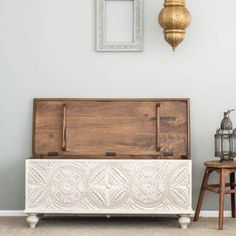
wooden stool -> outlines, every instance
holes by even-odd
[[[204,196],[206,190],[217,193],[219,193],[219,211],[218,228],[219,230],[223,230],[224,207],[224,195],[227,194],[231,194],[231,202],[232,218],[236,218],[235,205],[235,195],[236,191],[235,186],[236,186],[235,181],[236,161],[230,162],[208,161],[204,163],[206,167],[204,176],[198,201],[196,210],[194,218],[194,221],[198,221],[201,208]],[[219,184],[208,184],[208,180],[210,175],[213,171],[216,171],[219,175]],[[230,182],[228,183],[225,182],[225,178],[228,174],[230,177]],[[228,190],[227,187],[231,187]]]

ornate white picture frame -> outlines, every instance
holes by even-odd
[[[143,0],[132,0],[133,2],[133,38],[132,42],[106,42],[106,1],[111,1],[109,0],[96,0],[96,51],[101,52],[118,51],[122,52],[129,51],[142,51],[143,49]],[[111,0],[114,1],[127,1],[125,0]]]

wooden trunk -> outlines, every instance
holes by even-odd
[[[179,216],[179,222],[182,228],[186,229],[190,221],[189,216],[192,212],[192,183],[191,179],[192,173],[189,145],[189,99],[34,99],[33,137],[33,153],[32,158],[26,161],[26,194],[25,211],[28,215],[27,220],[30,227],[34,228],[42,214],[65,214],[126,215],[142,215],[175,214]]]

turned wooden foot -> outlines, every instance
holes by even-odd
[[[181,217],[180,215],[178,221],[182,229],[187,229],[190,222],[190,217],[185,215],[181,215]]]
[[[27,218],[26,219],[27,222],[30,228],[35,228],[35,227],[39,220],[38,216],[35,214],[29,214]]]

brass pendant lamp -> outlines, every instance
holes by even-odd
[[[185,0],[165,0],[164,4],[164,8],[161,11],[158,18],[159,23],[164,30],[164,37],[167,42],[172,46],[173,50],[174,52],[176,48],[181,42],[182,42],[185,36],[185,30],[190,23],[191,19],[190,13],[189,12],[185,6]]]

